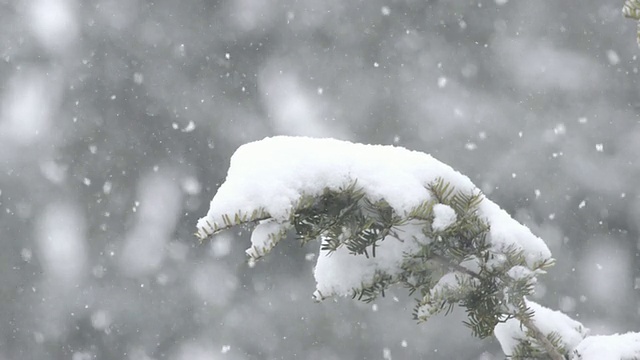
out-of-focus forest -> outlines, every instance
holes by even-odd
[[[635,22],[621,18],[621,2],[584,1],[286,0],[184,1],[96,0],[0,0],[0,359],[126,359],[130,360],[279,359],[503,359],[496,340],[475,340],[460,322],[466,315],[461,311],[417,325],[410,316],[414,303],[403,288],[394,289],[372,305],[345,299],[313,303],[312,257],[318,246],[301,247],[293,241],[282,243],[270,257],[249,269],[244,254],[249,234],[244,228],[200,245],[193,235],[196,223],[225,176],[231,154],[241,144],[276,134],[328,137],[367,143],[392,144],[427,152],[469,176],[493,200],[547,241],[558,263],[538,284],[536,301],[555,309],[560,309],[598,333],[637,331],[640,325],[640,188],[640,93]]]

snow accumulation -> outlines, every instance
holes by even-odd
[[[587,336],[590,331],[579,322],[572,319],[560,311],[554,311],[531,301],[527,300],[527,306],[535,312],[533,321],[540,331],[546,335],[556,331],[562,340],[564,347],[569,352],[571,360],[631,360],[640,359],[640,333],[632,333],[608,335],[599,335]],[[519,320],[511,319],[504,323],[500,323],[494,328],[494,333],[501,345],[503,352],[508,356],[512,354],[521,339],[529,339],[525,333],[525,328],[521,325]]]
[[[530,277],[532,276],[533,272],[529,269],[525,267],[521,266],[515,266],[513,267],[507,271],[507,275],[510,277],[515,280],[519,280]]]
[[[477,279],[472,278],[468,275],[457,271],[452,271],[442,276],[430,291],[430,295],[433,296],[446,290],[452,290],[457,291],[461,289],[459,279],[461,279],[477,284]],[[439,302],[435,307],[432,303],[428,303],[421,306],[417,309],[417,314],[418,319],[425,319],[430,317],[441,309],[441,305]]]
[[[588,335],[588,330],[580,323],[572,319],[560,311],[555,311],[540,305],[534,302],[527,300],[527,306],[534,311],[533,322],[540,331],[546,335],[555,332],[561,337],[566,349],[573,349]],[[511,319],[505,322],[497,324],[494,330],[495,335],[499,341],[505,355],[510,356],[521,340],[529,340],[525,333],[526,330],[517,319]]]
[[[392,275],[398,274],[402,272],[400,265],[406,253],[414,253],[419,249],[416,241],[399,241],[395,239],[387,239],[379,243],[375,257],[353,256],[344,246],[330,254],[325,250],[320,250],[314,273],[317,285],[313,295],[314,299],[320,300],[333,295],[340,295],[349,296],[354,288],[359,288],[364,284],[373,284],[377,270]],[[420,235],[420,227],[415,226],[404,226],[401,231],[405,235],[404,239],[409,239],[409,234]]]
[[[640,359],[640,333],[627,333],[625,334],[617,334],[605,336],[603,335],[590,336],[586,338],[579,344],[575,350],[573,360],[629,360]]]
[[[273,234],[290,229],[289,219],[302,195],[321,195],[325,189],[338,190],[355,182],[363,190],[371,201],[384,199],[401,217],[431,197],[427,186],[441,177],[458,191],[480,193],[470,179],[429,155],[399,147],[359,144],[331,139],[277,136],[242,145],[233,155],[226,179],[212,200],[208,214],[197,222],[198,236],[204,238],[229,225],[235,225],[251,220],[270,219],[261,223],[252,237],[252,246],[247,252],[251,257],[264,256],[275,244]],[[391,275],[399,274],[403,254],[417,248],[416,239],[424,238],[418,225],[409,223],[399,231],[404,241],[392,238],[382,241],[375,257],[352,256],[342,247],[328,256],[321,251],[315,270],[317,285],[316,296],[321,298],[333,295],[351,295],[351,290],[373,281],[376,273],[383,271]],[[479,205],[478,215],[490,224],[489,239],[495,252],[500,253],[508,247],[523,250],[529,268],[551,258],[551,254],[545,243],[527,228],[513,219],[496,204],[485,198]],[[445,229],[455,221],[455,213],[449,206],[434,206],[434,229]]]
[[[434,219],[432,225],[432,231],[443,231],[453,224],[457,219],[456,213],[450,206],[443,204],[437,204],[433,207]]]

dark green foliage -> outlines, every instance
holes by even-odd
[[[535,339],[536,337],[530,329],[526,331],[527,338],[519,340],[519,343],[508,358],[515,360],[552,360],[552,358],[545,349],[543,345],[539,344]],[[546,337],[549,342],[562,354],[568,353],[563,344],[562,338],[557,332],[551,332]]]
[[[301,200],[292,218],[292,223],[298,237],[303,243],[321,238],[321,249],[331,252],[336,251],[339,247],[344,246],[353,254],[361,254],[367,257],[375,257],[377,243],[392,233],[392,229],[403,224],[404,220],[395,214],[392,208],[383,200],[373,202],[365,196],[364,191],[356,186],[356,181],[348,186],[337,191],[326,189],[323,194],[315,198],[306,198]]]
[[[364,284],[359,288],[353,289],[352,298],[363,301],[367,303],[372,302],[381,293],[384,297],[384,292],[386,288],[387,288],[396,281],[393,277],[383,272],[377,272],[374,278],[374,281],[370,284]]]
[[[484,220],[477,216],[477,208],[484,197],[480,192],[468,193],[458,192],[441,179],[427,186],[433,197],[415,209],[408,215],[415,219],[425,220],[427,225],[423,227],[424,236],[432,240],[428,242],[416,253],[408,255],[403,268],[407,274],[402,281],[412,294],[419,290],[423,297],[414,311],[414,316],[420,320],[426,320],[431,316],[442,311],[449,312],[455,304],[464,308],[468,316],[465,325],[469,327],[475,336],[482,337],[490,336],[496,324],[515,317],[526,318],[532,316],[523,298],[533,292],[535,270],[543,269],[551,265],[550,261],[537,265],[522,276],[512,278],[508,272],[515,267],[528,269],[523,253],[515,248],[504,248],[498,253],[492,248],[488,238],[490,228]],[[458,218],[455,223],[443,230],[434,231],[429,224],[433,221],[433,208],[438,203],[449,205],[455,212]],[[437,283],[437,277],[448,271],[456,271],[455,281],[449,281],[440,287]],[[439,273],[432,268],[435,262],[443,268]]]

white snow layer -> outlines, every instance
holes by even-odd
[[[564,344],[566,349],[573,349],[588,335],[588,330],[580,323],[572,319],[560,311],[555,311],[540,305],[534,302],[527,300],[527,306],[534,311],[533,322],[540,331],[546,335],[555,332],[559,334]],[[511,319],[503,323],[499,323],[494,329],[494,333],[500,344],[505,355],[510,356],[521,340],[530,339],[525,335],[526,328],[522,326],[519,320],[515,319]]]
[[[519,280],[533,276],[534,272],[527,268],[522,266],[513,266],[512,268],[507,271],[507,275],[513,279],[515,280]]]
[[[450,206],[443,204],[436,204],[433,208],[433,212],[434,218],[432,224],[432,231],[443,231],[453,224],[457,219],[456,213]]]
[[[228,223],[240,224],[243,216],[269,217],[273,220],[262,224],[252,238],[252,247],[248,252],[250,256],[263,255],[275,244],[269,234],[289,227],[288,219],[302,195],[320,195],[325,188],[337,190],[357,181],[357,186],[363,189],[370,200],[384,199],[401,216],[432,197],[426,187],[440,177],[458,191],[479,193],[470,179],[429,155],[399,147],[357,144],[338,140],[278,136],[242,145],[233,155],[227,177],[212,200],[208,214],[198,221],[198,237],[205,238]],[[321,252],[316,266],[317,296],[350,295],[352,290],[372,281],[376,271],[383,271],[390,275],[398,274],[404,253],[417,246],[416,241],[427,241],[416,224],[408,224],[398,233],[405,241],[389,238],[381,242],[375,257],[351,256],[345,248],[328,255]],[[510,246],[524,251],[529,268],[549,259],[551,254],[545,243],[526,227],[514,220],[496,204],[485,198],[479,205],[478,214],[490,224],[490,239],[494,251],[499,252]],[[456,219],[445,206],[435,206],[436,227],[443,229]]]
[[[576,348],[573,355],[573,360],[629,360],[640,359],[640,333],[627,333],[625,334],[617,334],[606,336],[590,336],[584,339]]]
[[[283,224],[272,219],[267,219],[259,222],[259,223],[252,231],[251,239],[252,247],[246,250],[246,253],[253,258],[258,258],[265,255],[276,245],[277,241],[276,235],[280,233],[285,233],[290,227],[287,223]]]
[[[430,291],[430,295],[437,298],[437,294],[448,290],[452,290],[456,291],[460,289],[460,284],[467,281],[477,284],[477,279],[472,278],[468,275],[457,271],[452,271],[442,276],[436,284]],[[418,307],[417,314],[418,319],[424,319],[428,318],[439,311],[441,309],[441,305],[439,302],[435,307],[431,302]]]

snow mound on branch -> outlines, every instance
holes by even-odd
[[[443,231],[453,224],[457,219],[456,213],[450,206],[443,204],[437,204],[433,207],[434,219],[432,225],[432,231]]]
[[[576,348],[572,359],[577,360],[631,360],[640,358],[640,333],[627,333],[625,334],[617,334],[605,336],[590,336],[584,339]]]
[[[423,202],[432,199],[427,186],[441,178],[459,191],[476,194],[480,192],[470,179],[429,155],[399,147],[360,144],[336,140],[278,136],[242,145],[233,155],[226,179],[212,200],[208,214],[197,222],[198,236],[204,239],[217,230],[251,220],[271,219],[283,227],[270,223],[260,228],[260,236],[252,236],[252,249],[247,253],[261,255],[275,245],[269,234],[288,226],[291,215],[303,195],[312,196],[321,195],[326,188],[337,191],[355,182],[372,202],[383,199],[402,217]],[[404,253],[413,249],[421,233],[415,225],[408,224],[401,234],[403,241],[393,238],[385,239],[375,257],[352,256],[343,248],[327,256],[321,251],[316,267],[317,288],[321,297],[337,294],[348,295],[350,291],[372,281],[377,272],[383,271],[392,276],[399,274]],[[479,205],[478,215],[490,225],[489,240],[497,253],[510,248],[523,251],[530,268],[551,258],[551,254],[545,243],[526,227],[514,220],[494,203],[485,198]],[[436,220],[443,229],[450,225],[451,213],[444,208],[436,208]]]
[[[551,310],[532,301],[526,300],[527,306],[535,312],[532,321],[535,325],[543,334],[548,335],[552,332],[556,332],[561,337],[566,349],[573,349],[584,339],[589,331],[582,324],[572,319],[560,311]],[[494,334],[499,341],[505,355],[510,356],[521,341],[531,339],[525,334],[526,328],[522,326],[519,320],[515,319],[510,319],[503,323],[497,324],[494,330]]]
[[[419,250],[419,244],[411,239],[421,235],[421,226],[408,224],[401,227],[398,232],[402,232],[404,241],[389,237],[378,243],[375,257],[357,256],[352,255],[344,246],[333,252],[321,249],[314,272],[314,276],[316,280],[316,290],[313,296],[317,301],[333,295],[351,295],[353,289],[360,288],[364,285],[369,285],[374,282],[376,274],[380,272],[391,275],[402,273],[401,265],[405,254],[414,253]]]

